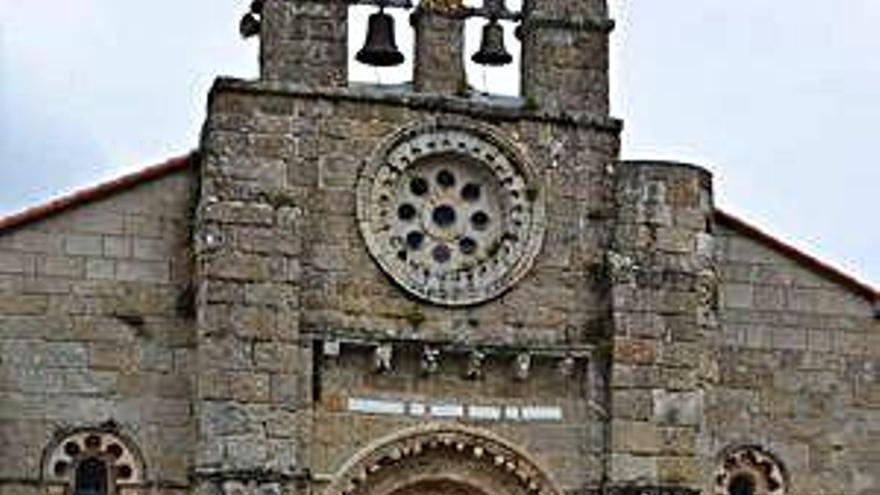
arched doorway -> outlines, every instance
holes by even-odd
[[[420,427],[403,431],[374,443],[357,454],[339,471],[323,495],[562,495],[557,485],[546,472],[523,451],[490,432],[455,426],[439,425]]]

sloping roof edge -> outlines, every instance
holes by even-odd
[[[0,218],[0,234],[4,233],[52,216],[67,210],[103,199],[110,196],[188,168],[193,162],[197,152],[192,152],[186,155],[175,157],[163,162],[97,185],[76,191],[48,202],[5,217]]]
[[[880,303],[880,291],[846,273],[839,269],[789,244],[749,223],[723,210],[715,209],[715,216],[716,222],[764,245],[790,258],[809,269],[823,276],[827,279],[845,287],[874,303]]]
[[[127,175],[73,193],[0,219],[0,234],[49,217],[69,209],[99,200],[143,184],[189,168],[197,155],[197,152],[191,152]],[[827,263],[765,232],[751,224],[723,210],[715,209],[716,222],[775,250],[833,281],[842,285],[872,302],[880,303],[880,291]]]

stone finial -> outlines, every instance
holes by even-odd
[[[516,356],[514,364],[514,376],[517,380],[522,381],[526,380],[528,378],[530,371],[532,358],[530,353],[521,353]]]
[[[485,353],[479,350],[472,350],[468,357],[466,377],[473,380],[480,379],[483,375],[483,364],[486,356]]]
[[[430,346],[424,346],[420,363],[422,373],[425,375],[430,375],[436,373],[439,368],[439,363],[440,351],[437,349]]]
[[[393,346],[390,344],[383,344],[376,347],[374,353],[374,371],[378,373],[387,372],[392,370]]]

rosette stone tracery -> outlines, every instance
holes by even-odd
[[[543,206],[539,188],[526,160],[509,144],[483,127],[456,124],[418,127],[401,132],[380,150],[364,169],[359,181],[358,210],[361,232],[374,259],[402,287],[417,296],[435,303],[447,305],[475,304],[495,297],[513,285],[526,272],[540,247],[543,229]]]
[[[772,455],[760,448],[747,446],[733,449],[725,454],[715,474],[715,495],[785,495],[787,491],[787,485],[786,476],[782,466]]]

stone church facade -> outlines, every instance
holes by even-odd
[[[471,95],[464,83],[462,25],[469,12],[452,2],[423,1],[412,17],[416,38],[413,85],[382,89],[347,83],[347,3],[323,0],[266,0],[259,17],[262,74],[258,81],[216,80],[199,149],[191,154],[0,221],[0,495],[504,495],[668,494],[673,495],[880,495],[880,328],[878,292],[714,207],[711,175],[701,167],[680,163],[619,161],[621,122],[608,115],[608,40],[613,27],[604,0],[531,0],[518,18],[522,43],[522,98],[513,100]]]

